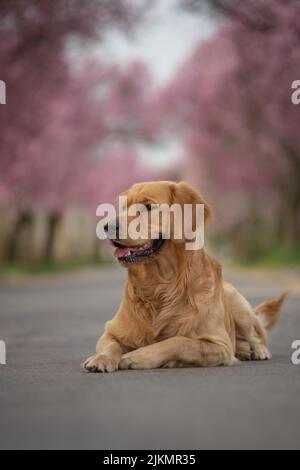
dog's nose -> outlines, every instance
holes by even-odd
[[[104,226],[104,230],[107,234],[109,239],[110,238],[118,238],[119,236],[119,222],[116,220],[112,220],[114,221],[110,221]]]

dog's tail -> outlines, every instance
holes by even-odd
[[[254,313],[260,318],[263,324],[266,329],[271,329],[274,325],[278,319],[281,307],[285,299],[289,293],[289,291],[286,291],[279,296],[275,298],[270,299],[260,304],[254,309]]]

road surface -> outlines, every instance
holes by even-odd
[[[234,273],[229,276],[254,305],[266,298],[280,292],[291,282],[296,290],[286,302],[281,319],[271,335],[270,345],[273,355],[272,361],[241,363],[237,366],[202,369],[169,369],[138,371],[120,371],[110,374],[90,374],[80,368],[81,361],[91,354],[105,321],[111,318],[119,303],[125,272],[120,267],[55,276],[46,276],[0,284],[0,338],[7,343],[7,365],[0,365],[0,449],[125,449],[300,448],[300,367],[291,364],[291,343],[300,337],[300,288],[293,277]]]

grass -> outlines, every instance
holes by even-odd
[[[37,262],[29,264],[17,262],[15,263],[5,263],[0,266],[0,278],[14,277],[21,275],[30,275],[57,274],[66,272],[70,272],[86,268],[94,268],[112,265],[110,260],[83,260],[75,259],[73,260],[41,262]],[[300,246],[291,250],[281,247],[274,247],[260,255],[246,260],[240,257],[234,260],[237,264],[251,267],[282,268],[293,268],[300,267]]]
[[[39,275],[53,273],[61,273],[68,272],[90,267],[100,267],[111,264],[109,261],[89,260],[80,260],[77,259],[73,260],[56,261],[40,262],[35,262],[30,264],[15,262],[5,263],[0,266],[0,278],[7,277],[30,274],[35,274]]]
[[[259,256],[248,261],[244,263],[250,266],[256,266],[270,268],[290,268],[300,267],[300,246],[292,249],[288,249],[281,246],[277,246],[270,249],[266,251]]]

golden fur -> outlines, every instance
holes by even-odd
[[[104,332],[96,345],[96,354],[85,361],[84,367],[91,372],[109,372],[119,369],[143,369],[165,367],[207,366],[232,365],[240,360],[261,359],[269,359],[270,355],[267,346],[266,328],[274,324],[286,293],[253,309],[244,297],[230,284],[223,282],[221,265],[202,250],[186,251],[184,240],[171,239],[166,241],[159,252],[153,257],[142,262],[126,266],[129,271],[120,307],[113,319],[107,322]],[[201,203],[205,204],[205,222],[210,218],[211,210],[197,191],[186,183],[160,182],[136,184],[125,193],[128,199],[128,205],[135,203],[166,203],[170,204]],[[128,246],[141,244],[141,240],[125,240]],[[122,220],[122,213],[117,217]]]

